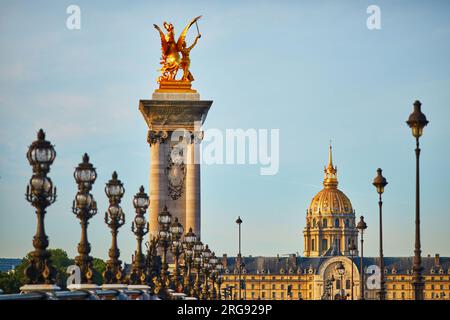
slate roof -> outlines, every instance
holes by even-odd
[[[310,258],[294,256],[286,257],[266,257],[259,256],[255,257],[243,257],[245,273],[252,274],[279,274],[284,271],[285,274],[294,274],[317,273],[322,263],[331,258],[330,256],[318,257],[310,257]],[[394,273],[401,274],[407,274],[412,273],[413,261],[413,257],[384,257],[386,273],[390,274]],[[422,257],[423,274],[427,275],[436,274],[450,274],[450,257],[439,257],[439,264],[435,265],[435,256],[431,257]],[[223,257],[221,260],[225,267],[226,273],[232,274],[237,271],[236,257]],[[378,265],[379,258],[375,257],[367,257],[363,259],[365,266],[374,265]],[[360,267],[360,257],[354,257],[354,261],[357,266]]]

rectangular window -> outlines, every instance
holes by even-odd
[[[274,292],[272,292],[272,299],[274,299],[275,301],[276,297],[276,293]]]
[[[351,281],[350,280],[346,280],[346,289],[350,289],[351,285]]]
[[[336,289],[339,290],[341,289],[341,284],[340,280],[336,280]]]
[[[327,239],[322,239],[322,250],[327,250],[328,248],[328,246]]]

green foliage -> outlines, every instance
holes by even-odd
[[[18,276],[14,271],[12,271],[8,273],[6,272],[0,272],[0,287],[4,292],[2,293],[6,294],[17,293],[19,290],[20,285],[21,287],[21,281]]]
[[[100,285],[103,283],[103,279],[102,275],[103,273],[106,269],[106,264],[103,260],[96,258],[94,258],[93,263],[94,273],[93,278],[93,282],[98,285]]]
[[[26,257],[23,258],[21,263],[12,271],[8,273],[0,273],[0,287],[4,292],[5,294],[12,293],[17,293],[20,291],[20,287],[26,283],[26,280],[24,272],[31,258],[31,253],[28,253]],[[57,284],[62,290],[66,290],[66,284],[68,275],[66,272],[68,266],[75,264],[73,259],[70,259],[65,251],[61,249],[51,249],[47,250],[51,253],[52,264],[56,269],[58,274],[57,279]],[[106,265],[104,261],[95,257],[93,263],[94,273],[93,280],[95,284],[100,285],[102,284],[102,274],[106,267]]]

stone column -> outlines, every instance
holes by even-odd
[[[150,192],[149,199],[150,197],[149,213],[150,235],[150,240],[153,236],[157,236],[159,227],[157,218],[159,213],[163,208],[167,199],[167,186],[166,163],[167,144],[168,132],[148,130],[148,142],[150,146],[151,155],[150,170]]]
[[[186,230],[192,229],[200,239],[201,207],[201,196],[200,189],[201,191],[200,180],[200,164],[199,149],[200,143],[203,137],[203,132],[194,132],[191,143],[187,145],[186,186]]]

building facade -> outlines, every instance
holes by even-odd
[[[304,253],[302,257],[294,255],[282,257],[243,257],[240,273],[236,258],[224,255],[222,259],[224,270],[221,287],[224,299],[273,300],[292,300],[297,299],[310,300],[361,299],[361,261],[358,250],[358,233],[355,222],[355,212],[349,199],[338,187],[337,168],[333,163],[331,145],[329,153],[322,190],[314,196],[306,212],[306,224],[303,231],[304,241]],[[412,277],[413,271],[413,257],[384,257],[386,300],[406,300],[413,299]],[[429,256],[422,259],[423,273],[425,284],[425,300],[450,300],[450,258],[437,255],[433,257]],[[363,257],[365,299],[379,299],[379,258]],[[355,245],[352,251],[350,244]]]

